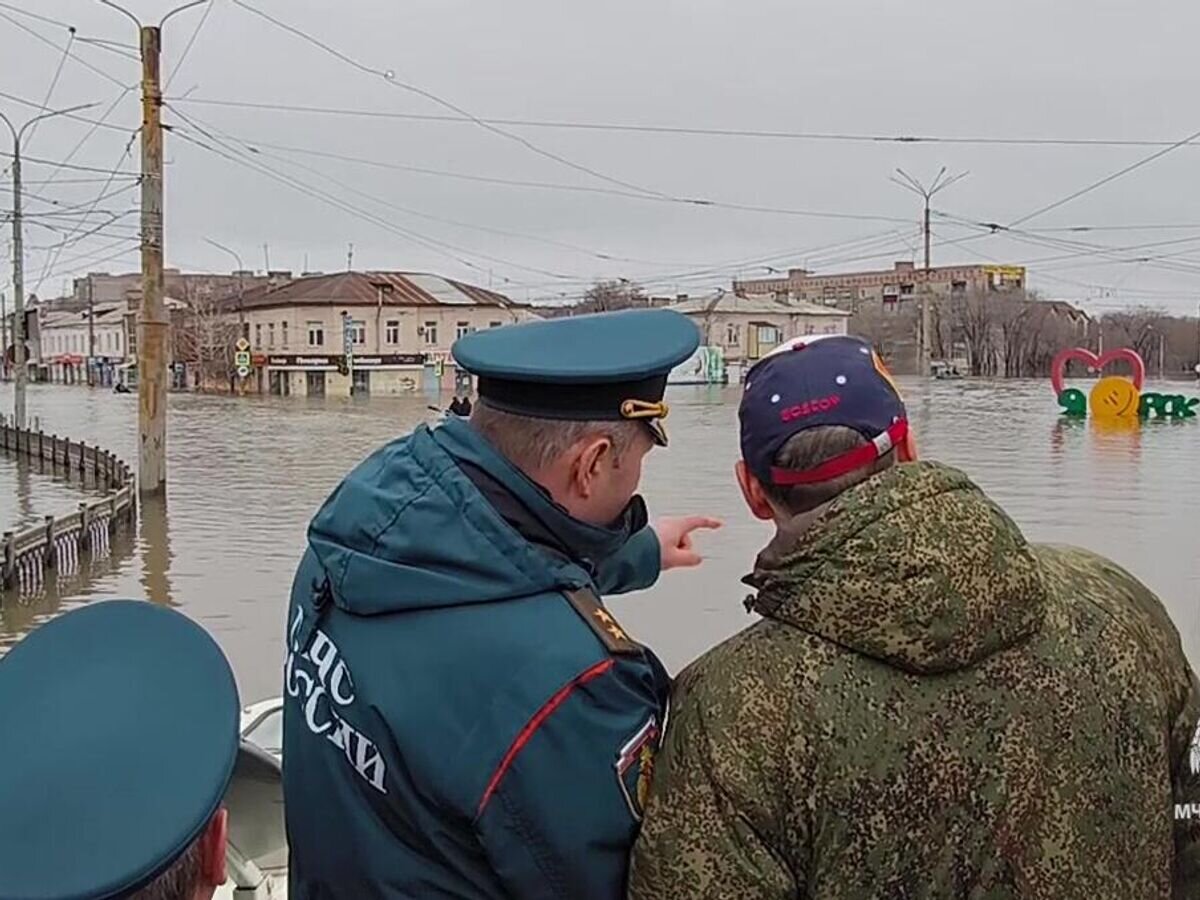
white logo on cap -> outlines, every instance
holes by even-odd
[[[767,359],[773,356],[777,355],[808,346],[822,340],[839,337],[844,337],[847,335],[831,334],[821,334],[819,335],[806,335],[790,339],[780,344],[762,357],[762,359]]]
[[[1189,761],[1192,775],[1200,775],[1200,724],[1199,722],[1193,736],[1190,747]]]

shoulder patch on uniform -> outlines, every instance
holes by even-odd
[[[641,822],[652,781],[660,731],[657,718],[653,714],[619,749],[614,767],[620,789],[631,813],[636,821]]]
[[[563,592],[571,604],[587,623],[608,650],[615,654],[636,654],[642,652],[642,647],[627,634],[611,613],[599,601],[594,592],[586,588]]]

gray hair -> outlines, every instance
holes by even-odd
[[[780,448],[774,459],[774,465],[779,468],[800,471],[809,470],[829,460],[866,444],[868,440],[856,430],[842,426],[819,426],[803,430],[794,435]],[[813,484],[782,486],[767,483],[763,484],[764,491],[774,503],[793,515],[807,512],[831,500],[846,490],[895,464],[897,456],[895,448],[869,465],[826,481]]]
[[[472,409],[470,424],[502,454],[527,474],[540,471],[551,464],[579,442],[597,436],[610,438],[614,455],[618,461],[645,431],[644,426],[637,421],[583,421],[548,419],[508,413],[491,406],[482,398]]]
[[[200,882],[201,874],[201,843],[207,829],[160,875],[156,879],[133,894],[127,895],[126,900],[191,900]]]

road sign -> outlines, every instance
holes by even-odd
[[[235,365],[241,368],[248,368],[251,363],[251,354],[247,351],[243,350],[235,353]]]
[[[243,366],[238,366],[237,373],[240,378],[245,378],[249,375],[250,371],[249,367]]]
[[[238,339],[235,345],[237,351],[242,352],[249,350],[250,344],[248,340],[243,337]]]

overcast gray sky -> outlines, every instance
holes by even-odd
[[[928,180],[942,167],[970,175],[935,198],[935,209],[966,221],[1009,224],[1165,147],[871,142],[502,126],[511,138],[469,121],[429,121],[230,106],[228,102],[455,117],[455,112],[402,86],[428,91],[479,118],[805,133],[1005,139],[1097,139],[1175,142],[1200,129],[1196,48],[1200,6],[1180,0],[1047,0],[798,3],[779,0],[611,0],[600,5],[558,0],[245,0],[390,79],[355,67],[228,0],[171,18],[165,30],[164,77],[195,40],[168,88],[166,193],[167,263],[189,269],[229,271],[234,261],[205,238],[233,248],[250,268],[274,268],[344,270],[351,242],[354,267],[428,270],[503,289],[518,299],[576,295],[594,278],[629,277],[660,293],[692,292],[797,264],[830,272],[919,258],[919,200],[888,181],[896,166]],[[137,171],[138,146],[121,158],[139,115],[135,60],[84,39],[137,43],[132,22],[94,0],[5,0],[0,6],[0,80],[10,96],[43,104],[64,54],[14,23],[65,47],[67,29],[14,11],[20,8],[79,29],[48,105],[101,104],[83,115],[124,129],[96,128],[81,121],[45,121],[26,142],[25,155],[100,171],[28,163],[27,286],[56,295],[72,274],[136,269],[136,214],[109,224],[93,212],[80,228],[79,208],[121,212],[138,200],[133,181],[108,170]],[[1186,146],[1021,225],[1021,233],[997,234],[935,216],[934,263],[993,260],[1030,264],[1032,284],[1049,296],[1088,301],[1090,311],[1143,302],[1194,314],[1200,295],[1200,148]],[[175,3],[124,0],[143,20],[156,20]],[[18,124],[36,110],[0,96],[0,108]]]

